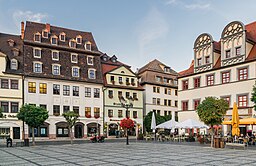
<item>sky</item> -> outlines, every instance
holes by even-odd
[[[199,35],[206,32],[212,35],[214,40],[219,41],[221,33],[225,26],[232,21],[240,21],[246,24],[256,21],[256,7],[255,0],[190,0],[91,0],[45,0],[41,1],[31,0],[0,0],[0,32],[5,33],[20,34],[20,21],[34,21],[44,23],[49,23],[52,25],[84,31],[93,33],[94,38],[100,51],[107,53],[109,56],[116,55],[120,61],[131,66],[134,71],[151,61],[157,59],[178,72],[188,68],[193,58],[193,46],[194,42]]]

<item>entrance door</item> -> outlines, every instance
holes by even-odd
[[[76,125],[75,128],[75,138],[82,138],[83,136],[83,126],[81,125]]]
[[[13,127],[13,139],[20,139],[20,127]]]

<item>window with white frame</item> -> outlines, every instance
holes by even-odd
[[[96,77],[96,73],[95,75],[96,71],[95,69],[89,69],[88,73],[89,71],[89,79],[95,79]]]
[[[247,107],[248,101],[248,95],[239,95],[238,98],[238,107]]]
[[[59,61],[59,51],[57,51],[53,50],[52,53],[52,60],[57,61]]]
[[[17,70],[18,68],[18,61],[16,59],[12,59],[11,62],[11,69],[13,70]]]
[[[41,58],[41,49],[39,48],[33,48],[33,54],[34,58]]]
[[[60,75],[60,65],[58,64],[53,64],[52,67],[52,74],[55,75]]]
[[[42,73],[42,63],[40,62],[33,62],[33,69],[34,73]]]
[[[73,48],[76,48],[76,40],[73,39],[69,41],[69,46]]]
[[[78,44],[82,44],[82,38],[79,34],[76,38],[77,45]]]
[[[66,36],[64,32],[62,32],[59,36],[59,40],[63,42],[65,42],[65,40]]]
[[[37,42],[41,42],[41,34],[38,32],[34,34],[34,41]]]
[[[89,41],[85,43],[85,49],[87,50],[91,50],[91,41],[90,43]]]
[[[48,33],[47,29],[44,29],[42,32],[42,37],[44,38],[48,38]]]
[[[79,77],[79,67],[72,67],[72,76],[75,77]]]
[[[51,39],[51,44],[53,45],[57,45],[58,44],[58,40],[57,36],[52,36]]]
[[[88,56],[87,59],[87,64],[89,65],[93,65],[93,57],[92,56]]]
[[[78,63],[78,54],[76,54],[72,53],[71,56],[71,62],[74,63]]]

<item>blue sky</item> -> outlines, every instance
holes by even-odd
[[[223,28],[230,22],[236,20],[242,21],[245,24],[256,21],[256,5],[254,0],[248,0],[244,1],[238,0],[145,0],[55,0],[46,0],[40,1],[30,0],[0,0],[0,32],[20,34],[20,21],[25,20],[35,21],[73,29],[92,32],[97,43],[99,49],[109,55],[116,55],[119,60],[132,66],[133,70],[141,67],[153,59],[157,59],[168,65],[178,72],[187,68],[193,58],[193,44],[198,35],[205,32],[209,33],[213,36],[214,40],[219,40]]]

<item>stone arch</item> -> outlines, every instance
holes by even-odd
[[[232,35],[235,34],[242,32],[245,30],[245,27],[243,23],[239,21],[234,21],[232,22],[225,26],[225,27],[222,32],[221,37],[222,38],[224,38]]]

